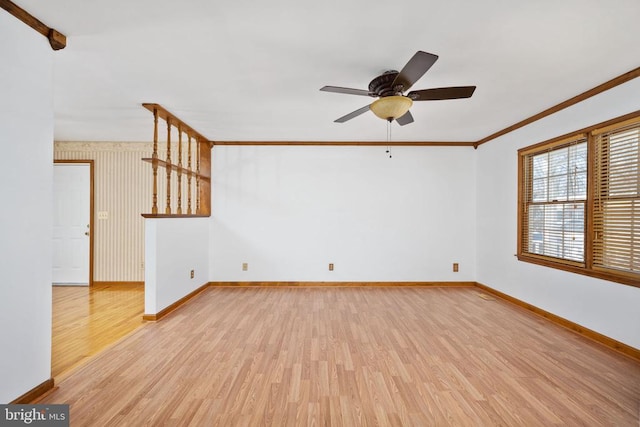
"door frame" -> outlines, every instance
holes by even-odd
[[[54,159],[54,168],[56,164],[89,164],[90,184],[90,201],[89,234],[89,287],[93,286],[94,280],[94,223],[95,225],[94,216],[94,159]]]

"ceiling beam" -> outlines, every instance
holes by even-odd
[[[49,27],[29,13],[11,1],[7,0],[0,0],[0,7],[47,38],[53,50],[60,50],[66,48],[66,36],[54,29]]]

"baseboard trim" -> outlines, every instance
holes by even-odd
[[[9,404],[28,404],[32,402],[50,390],[54,388],[54,379],[51,377],[42,383],[27,392],[14,400]]]
[[[209,282],[209,286],[216,287],[471,287],[475,286],[476,282],[312,282],[277,282],[257,281],[255,282]]]
[[[118,285],[124,285],[139,286],[144,285],[144,281],[95,281],[94,280],[93,285],[103,286]]]
[[[183,305],[208,287],[210,283],[206,283],[198,288],[155,314],[143,314],[143,320],[150,321],[157,321],[174,311]]]
[[[532,312],[550,321],[612,349],[636,360],[640,362],[640,350],[597,332],[554,314],[533,305],[501,292],[483,284],[475,282],[476,287],[527,310]]]

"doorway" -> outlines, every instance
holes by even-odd
[[[53,260],[52,281],[54,285],[71,285],[90,286],[93,282],[93,207],[94,203],[93,190],[93,160],[54,160],[53,190]]]
[[[106,347],[142,325],[142,318],[144,306],[144,287],[114,282],[94,281],[94,189],[94,160],[54,160],[53,191],[53,263],[51,374],[54,378],[64,375],[96,354]]]

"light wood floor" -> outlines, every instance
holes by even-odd
[[[156,323],[148,323],[65,378],[54,391],[39,402],[71,404],[71,426],[134,425],[254,426],[259,425],[419,425],[503,425],[507,426],[598,425],[637,426],[640,408],[640,363],[501,300],[484,297],[474,288],[209,288],[173,314]]]
[[[144,309],[144,286],[136,284],[114,284],[104,285],[96,284],[90,287],[84,286],[53,286],[52,355],[52,374],[54,378],[87,359],[142,325],[142,317]]]

